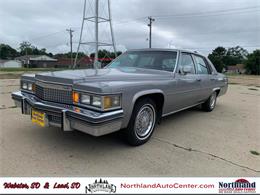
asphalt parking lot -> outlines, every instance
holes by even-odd
[[[29,116],[21,115],[20,108],[15,108],[10,96],[12,91],[19,89],[19,79],[0,79],[0,176],[176,176],[260,176],[260,155],[253,155],[250,151],[260,152],[260,90],[259,85],[252,86],[234,85],[229,85],[229,89],[227,94],[218,99],[216,109],[210,113],[203,112],[196,108],[181,112],[163,119],[162,124],[158,125],[151,140],[143,146],[137,147],[128,146],[121,140],[117,133],[97,138],[76,131],[70,132],[63,132],[57,128],[42,128],[31,124]]]

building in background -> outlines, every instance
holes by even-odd
[[[23,67],[34,68],[56,68],[57,59],[52,58],[46,55],[26,55],[28,56],[23,56],[15,58],[15,60],[17,60],[21,62]]]
[[[238,65],[231,66],[227,66],[227,68],[226,72],[229,73],[244,74],[246,73],[245,65],[243,64],[236,64]]]
[[[85,56],[77,60],[77,66],[74,68],[92,68],[93,66],[94,60],[88,57],[89,56]],[[68,68],[72,67],[71,64],[71,59],[69,58],[58,58],[56,64],[57,67],[62,68]]]
[[[22,67],[22,63],[20,61],[16,60],[4,60],[0,59],[0,68],[20,68]]]

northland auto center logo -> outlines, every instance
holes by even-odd
[[[109,184],[107,180],[102,180],[100,177],[100,180],[94,180],[96,181],[92,184],[88,184],[88,186],[86,186],[86,193],[105,192],[108,193],[115,193],[116,191],[116,186],[113,184]]]
[[[256,182],[254,182],[250,183],[248,180],[244,179],[239,179],[234,182],[228,182],[230,183],[223,182],[219,182],[219,193],[252,193],[256,193]]]

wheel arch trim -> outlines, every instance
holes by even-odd
[[[213,88],[212,91],[213,92],[217,92],[217,97],[220,92],[221,88],[219,87],[215,87],[217,88]]]
[[[165,99],[165,95],[163,91],[159,89],[150,89],[152,90],[147,90],[141,91],[137,93],[133,96],[132,103],[132,105],[135,105],[137,99],[139,99],[141,97],[146,95],[159,94],[163,95],[164,101]]]
[[[133,110],[137,100],[141,97],[143,96],[155,94],[161,94],[163,97],[165,101],[165,95],[163,91],[159,89],[151,89],[149,90],[143,90],[138,92],[134,94],[132,99],[131,102],[131,106],[127,108],[127,112],[126,116],[129,116],[125,118],[124,125],[123,124],[122,128],[128,127],[127,126],[129,123]],[[163,106],[162,109],[163,111]]]

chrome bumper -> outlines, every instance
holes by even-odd
[[[44,112],[46,117],[45,119],[47,126],[54,126],[61,127],[65,131],[71,131],[75,129],[94,136],[99,136],[103,135],[108,134],[121,129],[122,122],[123,118],[123,110],[119,110],[107,112],[98,112],[70,105],[56,103],[43,101],[38,98],[32,94],[25,93],[20,91],[12,93],[12,97],[17,107],[21,107],[22,114],[30,115],[32,108],[39,111]]]

